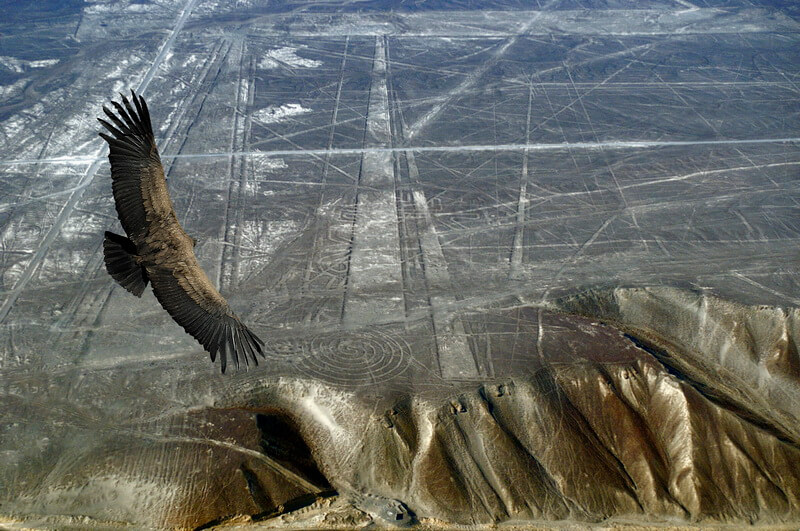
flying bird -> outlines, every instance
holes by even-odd
[[[225,372],[229,354],[238,368],[241,358],[248,366],[250,359],[258,365],[256,354],[262,355],[263,342],[241,322],[201,268],[194,253],[195,240],[186,233],[178,221],[168,191],[164,172],[155,142],[149,112],[144,99],[131,90],[131,101],[120,93],[121,103],[112,101],[116,114],[103,105],[103,111],[111,122],[97,118],[111,135],[101,132],[100,136],[109,144],[113,195],[118,216],[127,237],[106,231],[103,245],[105,266],[111,277],[132,294],[140,298],[149,281],[157,299],[176,322],[208,351],[213,363],[219,353],[221,360],[221,372]]]

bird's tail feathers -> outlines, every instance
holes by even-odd
[[[136,248],[132,241],[125,237],[106,231],[103,245],[105,266],[109,274],[125,289],[138,297],[141,296],[149,280],[145,269],[135,260]]]

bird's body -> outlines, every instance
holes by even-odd
[[[155,143],[148,109],[143,99],[132,92],[133,107],[126,97],[122,96],[122,105],[113,101],[117,114],[103,107],[105,113],[113,123],[99,120],[114,136],[99,133],[109,143],[113,193],[119,218],[128,238],[107,232],[103,243],[106,267],[110,275],[126,289],[140,297],[149,281],[156,297],[177,323],[202,344],[214,362],[219,352],[224,373],[229,353],[238,367],[241,356],[247,364],[251,359],[257,364],[256,354],[262,355],[263,342],[241,322],[211,282],[199,264],[194,253],[195,240],[186,233],[178,221],[168,191],[165,176]]]

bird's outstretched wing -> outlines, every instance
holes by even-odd
[[[113,123],[100,119],[101,124],[114,136],[99,133],[109,144],[113,191],[118,214],[123,227],[131,240],[129,245],[117,245],[121,251],[130,255],[130,261],[114,254],[112,264],[136,265],[139,258],[147,258],[142,263],[146,270],[141,288],[150,280],[157,299],[177,323],[202,344],[214,362],[220,353],[222,373],[226,371],[228,356],[232,358],[238,368],[242,359],[248,366],[251,360],[257,365],[256,353],[262,355],[263,342],[242,323],[202,270],[190,246],[185,245],[187,236],[177,221],[167,188],[163,170],[155,143],[148,110],[144,99],[131,91],[133,104],[122,95],[122,103],[112,102],[117,114],[104,107],[104,112]],[[143,243],[145,248],[153,246],[173,250],[172,254],[135,257],[134,252],[141,253]],[[120,241],[127,238],[115,235]]]
[[[173,270],[158,268],[147,268],[154,293],[161,304],[178,324],[197,340],[210,354],[212,362],[220,355],[222,373],[226,370],[229,355],[239,369],[240,359],[247,365],[252,361],[258,365],[256,354],[263,356],[262,349],[263,342],[240,321],[223,298],[213,286],[195,260],[190,260],[186,267]]]
[[[135,242],[147,232],[148,216],[166,217],[173,209],[168,193],[163,169],[154,138],[148,108],[143,98],[131,91],[133,105],[124,95],[120,95],[122,103],[112,101],[116,114],[103,105],[103,111],[111,122],[98,118],[100,122],[113,136],[101,132],[100,134],[109,144],[109,159],[111,166],[112,186],[116,209],[122,225],[129,238]]]

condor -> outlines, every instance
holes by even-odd
[[[121,104],[112,100],[116,114],[104,106],[103,111],[112,123],[98,117],[99,122],[112,134],[99,134],[109,144],[112,186],[117,213],[127,237],[106,231],[103,245],[105,264],[108,273],[129,292],[140,297],[149,281],[157,299],[176,322],[209,352],[212,362],[220,355],[222,373],[226,370],[229,355],[238,369],[241,358],[249,366],[249,359],[258,364],[256,354],[262,355],[263,342],[241,322],[201,268],[194,254],[194,240],[183,229],[177,219],[168,191],[163,169],[155,142],[148,108],[143,98],[131,90],[131,101],[121,94]]]

